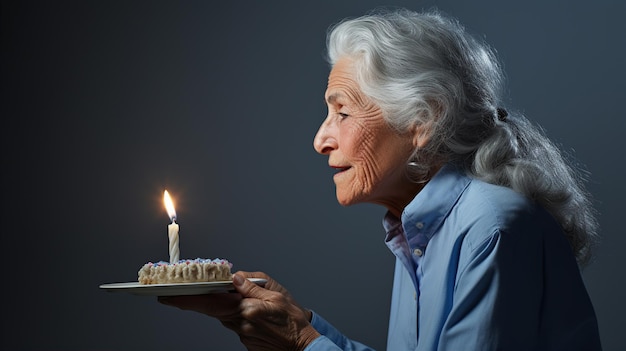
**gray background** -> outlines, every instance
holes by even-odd
[[[509,104],[544,126],[549,135],[574,155],[590,173],[589,187],[599,208],[603,239],[594,262],[583,273],[597,312],[605,350],[617,350],[625,346],[624,262],[623,203],[625,192],[624,121],[626,8],[623,1],[353,1],[251,1],[222,4],[199,1],[2,2],[2,190],[1,247],[4,266],[2,270],[2,350],[243,350],[236,336],[208,317],[159,305],[155,298],[100,291],[100,283],[135,281],[138,268],[147,261],[168,260],[166,227],[169,221],[162,204],[162,190],[168,189],[176,201],[181,229],[180,249],[182,258],[221,257],[233,261],[237,270],[264,270],[281,282],[305,305],[321,313],[349,336],[384,351],[393,261],[383,242],[382,209],[369,204],[345,208],[337,205],[327,158],[316,154],[311,141],[326,112],[323,100],[328,68],[323,58],[326,28],[343,17],[360,15],[379,5],[398,5],[417,10],[434,6],[460,19],[469,30],[485,37],[499,52],[508,75]]]

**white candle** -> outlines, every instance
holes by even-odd
[[[176,218],[176,214],[173,203],[166,189],[164,192],[164,203],[167,211],[172,223],[168,225],[169,251],[169,261],[171,264],[179,262],[179,225],[175,222]]]
[[[177,263],[179,260],[179,235],[178,237],[179,225],[172,219],[172,223],[168,225],[169,250],[169,257],[170,255],[169,263]]]

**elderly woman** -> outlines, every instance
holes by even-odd
[[[335,169],[336,198],[343,206],[366,202],[382,205],[388,210],[383,222],[388,246],[396,257],[387,350],[600,350],[596,317],[579,270],[588,261],[597,226],[590,202],[577,173],[565,161],[558,149],[522,115],[507,113],[500,100],[503,75],[492,49],[466,33],[460,24],[436,12],[418,13],[401,10],[346,20],[333,27],[328,36],[328,56],[332,67],[325,96],[329,111],[314,140],[315,150],[328,157],[329,166]],[[299,306],[286,290],[264,273],[237,272],[233,278],[238,294],[216,294],[204,296],[161,298],[161,302],[217,317],[225,326],[237,332],[248,350],[371,350],[366,346],[347,338],[318,315]],[[244,277],[264,277],[269,282],[261,288]]]

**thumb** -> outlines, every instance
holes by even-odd
[[[261,298],[264,289],[247,279],[241,274],[233,274],[233,284],[235,288],[243,297],[256,298]]]

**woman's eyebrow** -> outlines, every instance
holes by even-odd
[[[326,103],[331,104],[335,103],[336,101],[341,95],[340,93],[333,93],[328,96],[325,101]]]

